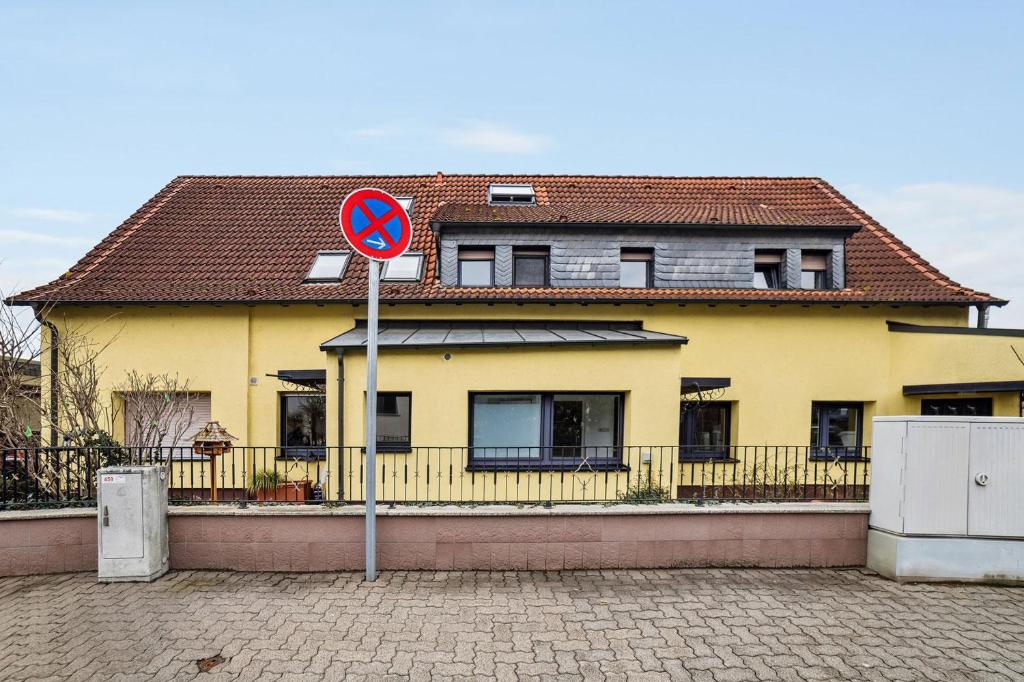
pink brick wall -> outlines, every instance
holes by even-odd
[[[95,516],[87,517],[63,517],[48,519],[12,520],[5,519],[0,522],[0,576],[25,575],[95,570],[97,566],[97,522]]]
[[[378,565],[381,569],[434,570],[542,570],[708,566],[862,566],[866,558],[867,515],[863,513],[808,513],[735,513],[549,516],[381,516],[378,521]],[[171,567],[175,569],[221,569],[247,571],[342,571],[363,569],[363,520],[361,516],[262,515],[238,516],[215,514],[170,516]],[[0,575],[13,575],[96,569],[95,518],[61,518],[48,520],[0,521]]]

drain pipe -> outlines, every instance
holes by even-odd
[[[50,337],[49,382],[49,444],[52,448],[57,446],[58,434],[58,385],[57,378],[59,359],[58,347],[59,337],[58,330],[54,324],[44,319],[38,308],[33,308],[34,317],[40,325],[48,328]]]
[[[976,324],[977,328],[988,328],[989,309],[989,305],[980,304],[976,306],[977,312],[977,320]]]
[[[343,478],[344,450],[344,372],[343,351],[339,348],[337,352],[338,374],[338,404],[337,409],[338,433],[338,502],[342,502],[344,498],[344,482]]]

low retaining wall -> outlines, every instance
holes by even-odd
[[[772,567],[863,566],[866,560],[868,506],[861,503],[785,503],[781,504],[728,504],[700,507],[676,504],[640,506],[556,506],[550,509],[497,506],[475,507],[436,507],[381,509],[378,521],[378,567],[383,570],[546,570],[728,566]],[[175,507],[169,512],[170,562],[172,569],[219,569],[249,571],[350,571],[364,568],[363,543],[364,520],[361,507],[251,507],[244,509],[226,507]],[[0,575],[18,575],[96,569],[96,510],[56,510],[0,513]]]

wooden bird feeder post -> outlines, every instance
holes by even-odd
[[[217,473],[216,460],[218,456],[229,454],[232,449],[232,444],[236,437],[227,432],[217,421],[211,421],[200,431],[195,436],[193,446],[194,454],[209,457],[211,466],[211,503],[217,503],[217,483],[216,479]]]

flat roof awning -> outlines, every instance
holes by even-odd
[[[381,320],[378,335],[378,343],[380,348],[402,348],[544,346],[577,344],[588,345],[682,345],[687,343],[687,337],[646,330],[637,322],[524,321],[435,320]],[[367,340],[366,320],[357,320],[355,328],[321,344],[321,350],[365,348]]]
[[[977,382],[919,385],[903,385],[903,395],[961,394],[972,393],[1007,392],[1024,392],[1024,380],[1016,381]]]

